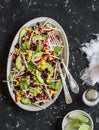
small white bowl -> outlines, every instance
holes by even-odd
[[[66,125],[66,123],[67,125],[70,120],[67,118],[70,114],[78,113],[77,114],[81,113],[87,117],[89,118],[92,130],[93,130],[94,126],[93,121],[90,115],[84,111],[80,110],[74,110],[66,114],[64,118],[63,117],[62,126],[62,130],[64,130],[64,128]]]
[[[67,37],[63,29],[60,24],[53,19],[52,18],[44,17],[40,17],[33,19],[23,25],[17,33],[13,41],[9,52],[7,64],[7,79],[8,81],[8,77],[10,73],[12,60],[11,56],[11,52],[13,52],[14,48],[14,47],[18,41],[19,35],[20,30],[24,27],[27,26],[32,26],[36,24],[38,22],[43,22],[48,19],[48,21],[59,29],[61,30],[61,34],[64,42],[64,49],[62,54],[62,58],[64,59],[67,66],[68,66],[69,56],[69,50]],[[16,103],[15,100],[13,90],[13,88],[11,87],[9,82],[7,82],[8,86],[8,89],[11,96],[14,102],[21,108],[28,111],[39,111],[43,109],[41,106],[41,108],[31,105],[25,105],[19,102]],[[43,105],[41,105],[45,108],[49,107],[51,104],[55,102],[55,101],[58,97],[62,89],[62,86],[60,89],[53,100],[50,102]]]

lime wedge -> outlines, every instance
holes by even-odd
[[[89,121],[89,119],[85,116],[81,114],[79,114],[73,113],[75,114],[71,114],[70,113],[69,118],[73,120],[73,119],[77,119],[82,122],[84,123],[88,123]]]
[[[69,125],[74,128],[78,128],[82,125],[80,124],[78,119],[75,119],[71,121],[70,120]]]
[[[91,127],[88,125],[85,124],[81,126],[78,130],[91,130]]]
[[[64,130],[79,130],[76,128],[71,127],[71,124],[69,122],[64,128]]]

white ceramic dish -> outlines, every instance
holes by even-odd
[[[9,53],[7,65],[7,79],[8,81],[8,77],[10,73],[11,67],[12,59],[10,55],[11,51],[12,53],[14,49],[14,47],[18,41],[19,35],[20,30],[25,26],[32,26],[36,24],[38,22],[43,22],[48,19],[48,17],[38,17],[40,18],[36,18],[32,20],[31,20],[22,26],[18,32],[17,33],[12,43]],[[62,56],[62,58],[66,59],[65,60],[66,65],[68,66],[69,56],[69,51],[67,37],[63,29],[59,23],[58,23],[54,20],[50,18],[49,18],[49,22],[53,24],[55,26],[61,30],[62,37],[65,45]],[[13,87],[12,89],[9,82],[7,83],[8,85],[9,92],[14,102],[20,107],[25,110],[32,111],[38,111],[44,109],[42,108],[41,108],[31,105],[25,105],[19,102],[16,103],[14,98]],[[56,95],[54,99],[50,102],[43,105],[44,108],[46,108],[49,106],[56,100],[60,93],[62,89],[62,86],[61,88],[57,94]]]
[[[64,130],[64,128],[69,121],[70,121],[67,117],[71,114],[78,113],[79,114],[80,113],[84,115],[89,118],[92,130],[93,130],[94,125],[93,122],[93,121],[90,115],[84,111],[80,110],[74,110],[66,114],[64,118],[63,117],[62,126],[62,130]]]

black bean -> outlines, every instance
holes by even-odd
[[[40,106],[44,104],[45,103],[41,102],[39,104]]]
[[[61,62],[61,59],[59,59],[59,62]]]
[[[61,79],[61,76],[59,75],[58,74],[57,79]]]
[[[42,33],[42,35],[47,35],[47,32],[43,32],[45,33]]]
[[[63,64],[62,63],[60,64],[61,68],[63,68]]]
[[[35,26],[32,26],[33,31],[35,28]]]
[[[16,90],[20,90],[20,86],[16,86],[18,87],[15,87]]]
[[[37,26],[40,26],[40,24],[41,23],[37,22]]]
[[[33,49],[33,51],[36,51],[36,48],[38,47],[34,46]]]
[[[53,68],[56,64],[55,62],[52,62],[52,63]]]
[[[37,100],[33,97],[33,98],[30,99],[33,103]]]
[[[48,68],[45,68],[45,72],[48,72],[49,71]]]
[[[59,41],[60,37],[57,35],[56,36],[56,37]]]
[[[16,92],[14,89],[13,91],[14,95]]]
[[[19,49],[19,44],[18,42],[15,46],[15,48]]]
[[[54,94],[52,94],[52,99],[54,99]]]
[[[43,74],[44,78],[45,79],[49,76],[45,73]]]

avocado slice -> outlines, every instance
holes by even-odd
[[[62,81],[60,79],[56,84],[56,88],[59,89],[62,85]]]
[[[22,60],[20,56],[19,55],[16,59],[16,68],[21,71],[24,71],[25,70],[25,66],[22,65]]]
[[[19,34],[20,36],[20,40],[27,32],[28,27],[23,27],[20,32]]]
[[[28,98],[21,97],[20,102],[23,104],[32,104],[30,99]]]
[[[43,52],[36,52],[34,55],[34,59],[39,58],[43,55]]]
[[[45,37],[44,37],[40,35],[37,35],[33,36],[33,39],[36,40],[45,40]]]
[[[37,69],[36,72],[36,76],[38,80],[41,84],[44,84],[44,80],[42,79],[41,74]]]
[[[20,82],[20,84],[19,84],[22,89],[26,90],[29,86],[28,81],[26,79],[22,79]]]
[[[37,94],[41,94],[42,92],[42,88],[38,87],[36,87],[36,90],[31,88],[30,91],[33,95],[33,96],[37,96]]]
[[[40,43],[38,43],[37,46],[36,51],[40,52],[42,48],[42,44]]]
[[[56,82],[49,82],[49,87],[54,89],[58,89],[57,90],[61,87],[62,83],[60,79],[59,81],[55,83]]]
[[[48,79],[50,79],[53,75],[54,71],[52,65],[47,62],[45,62],[45,67],[48,68],[48,69],[50,73],[48,75]]]
[[[27,44],[30,42],[26,41],[23,43],[22,43],[21,48],[23,51],[27,51],[26,50],[29,45]]]

